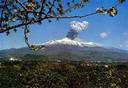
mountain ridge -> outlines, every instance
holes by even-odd
[[[56,40],[49,41],[43,44],[47,46],[47,48],[39,50],[40,51],[35,51],[35,52],[31,50],[27,47],[19,48],[20,49],[16,49],[12,48],[14,49],[1,50],[0,53],[0,57],[4,57],[9,58],[14,57],[21,58],[27,55],[38,55],[49,56],[47,57],[52,58],[51,61],[54,57],[54,59],[58,58],[56,59],[63,59],[79,61],[84,60],[103,61],[113,60],[116,61],[128,61],[128,51],[123,50],[114,48],[106,48],[102,46],[92,42],[83,41],[79,40],[73,40],[66,38],[62,38],[64,39]]]

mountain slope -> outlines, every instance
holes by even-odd
[[[71,60],[79,61],[83,60],[96,61],[128,61],[128,53],[127,51],[114,48],[105,48],[100,45],[97,44],[92,42],[86,42],[85,40],[85,42],[78,40],[73,40],[66,38],[64,38],[60,40],[55,40],[49,41],[45,43],[44,44],[49,47],[45,49],[42,49],[38,51],[35,52],[30,50],[30,49],[25,47],[25,48],[14,49],[2,50],[0,52],[0,57],[9,58],[13,57],[20,58],[21,58],[27,55],[32,55],[39,56],[37,55],[48,56],[49,58],[49,60],[61,59],[62,61],[62,59]]]

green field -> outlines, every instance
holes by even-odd
[[[2,61],[4,62],[0,62],[0,88],[128,88],[128,63],[113,63],[109,64],[105,63],[97,63],[81,62],[77,62],[73,61],[61,63],[53,62],[33,61],[11,61],[13,62],[7,61]]]

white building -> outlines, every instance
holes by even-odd
[[[13,59],[12,57],[8,59],[11,61],[18,61],[18,59],[14,58]]]

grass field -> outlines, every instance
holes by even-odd
[[[52,62],[32,61],[11,61],[13,62],[7,61],[3,61],[5,62],[0,62],[0,88],[128,88],[128,63],[110,63],[112,64],[104,63],[98,63],[80,62],[66,62],[62,63]]]

